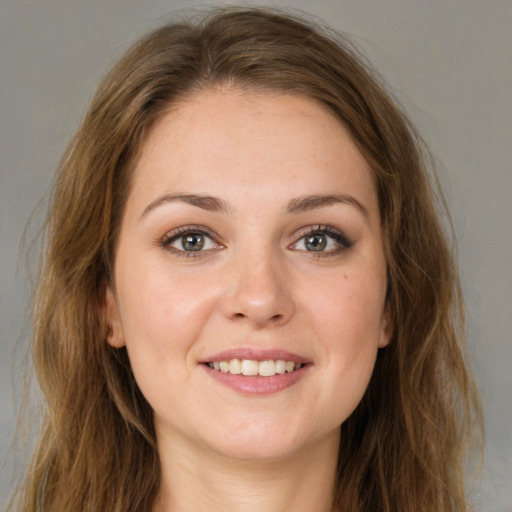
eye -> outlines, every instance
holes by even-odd
[[[205,228],[184,227],[173,231],[167,234],[161,243],[162,247],[175,253],[181,256],[193,256],[197,253],[208,251],[214,249],[222,248],[222,246],[216,242],[212,234],[210,234]]]
[[[352,242],[340,231],[329,226],[317,226],[315,227],[310,227],[300,233],[300,238],[293,244],[289,247],[295,250],[319,254],[323,253],[331,255],[344,251],[352,246]]]

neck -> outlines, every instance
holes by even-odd
[[[159,443],[162,472],[162,483],[155,512],[189,512],[193,510],[207,510],[211,512],[254,512],[264,510],[268,512],[332,512],[339,439],[338,434],[333,432],[332,436],[289,456],[273,460],[240,460],[230,458],[192,446],[171,446],[164,442]]]

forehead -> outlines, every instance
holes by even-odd
[[[172,105],[149,133],[135,166],[133,186],[137,195],[146,196],[146,200],[163,192],[195,192],[219,195],[227,200],[240,198],[240,194],[255,197],[260,193],[262,200],[283,193],[283,186],[291,197],[295,194],[333,192],[361,194],[367,198],[375,196],[372,172],[364,158],[352,141],[346,129],[328,108],[303,96],[283,94],[273,92],[257,93],[225,88],[200,92]]]

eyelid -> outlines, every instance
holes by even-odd
[[[349,249],[354,243],[339,229],[329,225],[314,225],[312,226],[308,226],[298,231],[295,235],[295,241],[288,247],[293,248],[301,240],[309,235],[320,234],[327,236],[333,239],[338,245],[337,249],[326,251],[319,251],[319,252],[300,250],[303,253],[308,253],[308,256],[319,258],[320,257],[326,257],[338,254]]]
[[[201,225],[184,225],[167,232],[160,240],[159,243],[162,248],[179,256],[186,257],[199,257],[213,250],[223,249],[224,245],[219,241],[219,237],[210,229]],[[217,246],[213,249],[208,249],[196,251],[188,251],[182,250],[172,247],[171,243],[188,234],[200,234],[209,238]]]
[[[323,224],[318,224],[305,227],[296,232],[294,236],[295,241],[287,247],[298,252],[305,253],[310,257],[321,258],[337,255],[349,249],[354,244],[341,230],[332,226]],[[201,225],[184,225],[169,231],[159,240],[159,245],[165,250],[182,257],[200,257],[214,250],[224,249],[225,245],[220,242],[217,234],[205,226]],[[215,244],[215,248],[196,251],[187,251],[175,248],[170,244],[187,234],[200,234],[209,238]],[[334,249],[317,252],[294,248],[303,238],[314,234],[322,234],[332,239],[338,246]]]

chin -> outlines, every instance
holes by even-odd
[[[249,438],[245,436],[241,439],[236,439],[228,444],[217,445],[214,449],[220,454],[233,460],[253,462],[258,461],[263,462],[289,458],[300,451],[301,443],[290,443],[289,440],[271,436],[255,438]]]
[[[289,423],[291,414],[289,411],[288,422],[284,423],[269,420],[253,421],[249,424],[245,423],[236,427],[232,425],[225,427],[216,440],[210,439],[209,444],[213,450],[227,457],[238,460],[257,461],[263,462],[281,459],[288,459],[304,450],[326,436],[308,434],[308,430],[305,426],[293,425]]]

